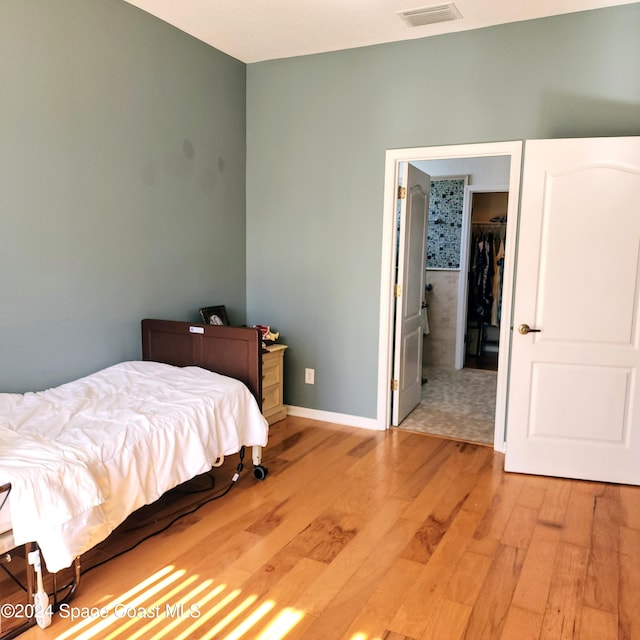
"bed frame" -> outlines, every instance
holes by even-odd
[[[142,359],[179,366],[197,366],[243,381],[262,409],[262,368],[261,333],[253,328],[198,324],[176,321],[146,319],[141,322],[142,338]],[[37,623],[33,616],[17,626],[7,629],[5,624],[0,620],[0,640],[11,640]],[[68,593],[54,604],[54,611],[62,604],[68,602],[76,595],[80,581],[80,558],[72,565],[73,579]],[[24,550],[26,570],[26,585],[31,603],[35,589],[35,573],[32,566],[26,563],[27,554],[37,547],[33,544],[26,544]],[[266,477],[267,469],[261,465],[262,447],[252,447],[252,456],[255,477],[260,480]],[[0,563],[9,563],[18,557],[14,548],[10,553],[5,550],[0,556]],[[0,505],[11,486],[6,484],[0,487]],[[4,536],[12,536],[10,532]]]
[[[262,364],[260,332],[255,328],[233,327],[217,325],[197,324],[175,321],[144,319],[142,323],[142,359],[180,366],[189,366],[193,365],[241,380],[250,390],[262,409]]]

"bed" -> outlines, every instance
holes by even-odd
[[[160,320],[142,320],[142,360],[120,363],[75,381],[42,392],[21,394],[0,394],[0,555],[9,554],[16,546],[37,544],[50,574],[75,564],[79,578],[78,557],[108,536],[134,510],[159,498],[167,490],[222,463],[225,457],[251,447],[255,478],[264,479],[267,470],[261,463],[262,449],[268,442],[268,425],[261,413],[261,347],[259,331],[249,328],[228,327]]]

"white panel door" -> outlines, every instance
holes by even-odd
[[[602,138],[590,139],[526,141],[517,260],[507,418],[506,471],[511,471],[640,485],[640,330],[638,319],[640,300],[640,138]]]
[[[421,398],[423,325],[422,308],[425,292],[425,270],[426,242],[430,177],[411,164],[403,163],[400,183],[406,186],[406,197],[400,201],[399,218],[397,281],[401,288],[400,293],[396,298],[395,313],[394,366],[393,378],[398,382],[392,396],[392,425],[397,426],[419,403]]]

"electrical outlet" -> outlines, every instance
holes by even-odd
[[[315,370],[310,368],[305,368],[305,383],[308,384],[314,384],[315,372]]]

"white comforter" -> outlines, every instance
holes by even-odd
[[[70,565],[75,558],[102,540],[134,510],[155,500],[167,490],[210,468],[217,458],[235,453],[243,446],[267,445],[268,426],[248,388],[239,381],[196,367],[180,368],[153,362],[126,362],[56,388],[40,392],[21,394],[0,394],[0,485],[9,481],[12,486],[10,505],[13,531],[16,546],[32,540],[39,544],[49,571],[54,572]]]

